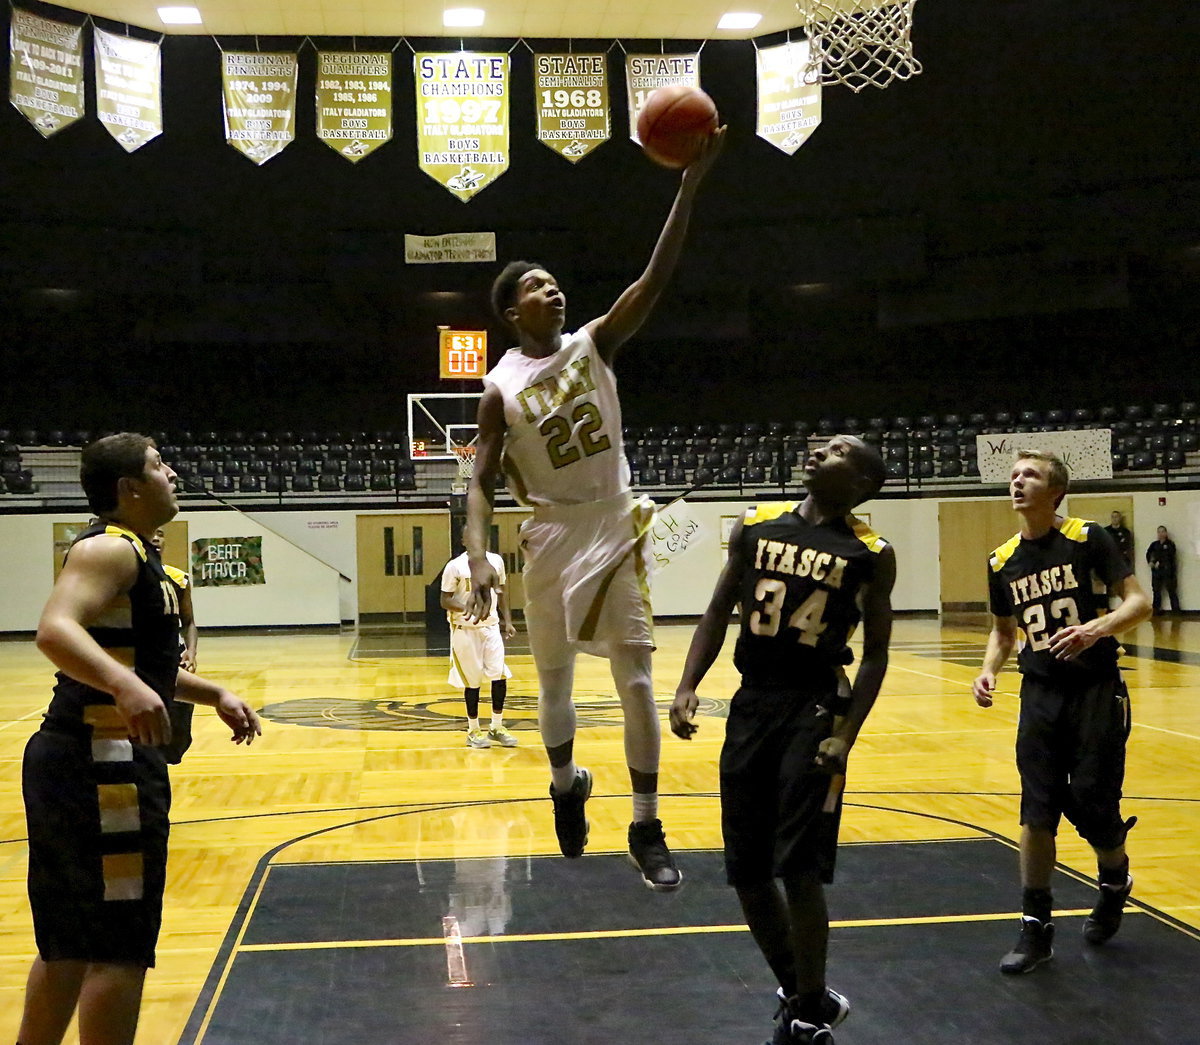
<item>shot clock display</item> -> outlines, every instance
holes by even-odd
[[[441,330],[439,334],[440,360],[440,378],[447,379],[479,380],[484,376],[486,370],[487,334],[483,331]]]

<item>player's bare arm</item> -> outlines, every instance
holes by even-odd
[[[184,648],[181,655],[180,666],[187,671],[194,672],[196,668],[196,652],[198,644],[198,629],[195,622],[190,584],[179,592],[179,611],[181,631],[184,643]]]
[[[162,745],[170,740],[171,727],[165,704],[154,690],[139,678],[132,669],[118,662],[97,643],[86,630],[116,598],[129,592],[138,577],[137,554],[126,539],[101,535],[80,543],[72,549],[39,620],[36,643],[39,649],[65,674],[86,686],[111,694],[132,739],[146,745]]]
[[[820,744],[816,758],[818,764],[834,772],[844,772],[847,758],[865,721],[876,701],[888,666],[893,617],[891,598],[896,576],[895,550],[888,544],[879,554],[873,579],[864,587],[862,595],[863,635],[862,658],[851,689],[850,705],[846,714],[837,719],[831,736]]]
[[[468,607],[468,593],[442,591],[440,594],[440,605],[442,609],[451,612],[456,612],[465,613]]]
[[[693,635],[686,658],[683,671],[669,715],[672,731],[682,739],[689,740],[699,728],[693,721],[698,705],[697,688],[720,653],[747,564],[740,550],[742,523],[740,519],[735,523],[729,539],[729,556],[718,579],[712,598]]]
[[[250,745],[256,736],[262,735],[261,723],[256,713],[246,702],[218,683],[195,675],[185,670],[180,670],[177,676],[176,697],[190,703],[213,707],[224,723],[231,729],[233,743]]]
[[[467,513],[464,536],[473,586],[466,616],[474,620],[480,620],[487,616],[490,608],[490,593],[500,580],[494,568],[487,559],[488,536],[494,512],[495,486],[500,475],[504,438],[506,429],[502,396],[498,388],[488,385],[480,401],[477,417],[478,431],[474,470],[467,494]]]
[[[977,704],[981,707],[990,707],[993,703],[993,697],[996,687],[996,677],[1009,657],[1015,644],[1017,627],[1015,617],[1009,616],[993,616],[993,626],[989,636],[981,671],[973,683],[973,694]]]
[[[647,266],[641,276],[622,293],[607,314],[588,323],[586,328],[603,360],[611,363],[617,351],[645,322],[676,269],[686,236],[696,191],[723,148],[726,128],[720,126],[706,141],[695,159],[684,171],[676,197]]]
[[[1050,638],[1050,650],[1058,660],[1071,660],[1096,643],[1101,637],[1118,635],[1152,616],[1152,604],[1135,576],[1129,575],[1118,586],[1122,602],[1108,614],[1093,619],[1084,624],[1069,626],[1058,631]]]
[[[511,612],[507,595],[506,588],[501,587],[497,589],[497,600],[501,623],[502,634],[505,639],[511,639],[516,633],[511,616]]]

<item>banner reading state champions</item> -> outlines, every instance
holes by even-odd
[[[85,111],[82,28],[39,17],[14,7],[10,28],[10,101],[44,137],[49,137],[82,117]]]
[[[626,54],[626,80],[630,135],[632,140],[641,144],[637,134],[637,120],[650,94],[660,87],[678,85],[700,87],[700,71],[699,52],[674,54]]]
[[[355,163],[392,138],[392,56],[390,52],[374,53],[352,52],[319,52],[316,91],[317,136],[351,162]]]
[[[577,162],[610,137],[610,110],[606,54],[534,54],[535,98],[538,139],[572,163]]]
[[[821,123],[821,83],[805,83],[809,54],[809,42],[804,40],[757,50],[758,107],[757,118],[757,135],[789,155],[793,155]]]
[[[94,33],[95,78],[98,117],[109,133],[126,151],[131,153],[162,133],[161,65],[159,44],[110,33],[96,27]]]
[[[465,202],[505,172],[509,162],[509,57],[507,53],[463,52],[447,53],[418,53],[414,55],[418,136],[419,168]]]
[[[261,165],[282,151],[294,139],[297,60],[295,53],[242,52],[222,52],[222,77],[226,141],[257,165]]]

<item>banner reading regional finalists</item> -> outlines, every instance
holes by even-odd
[[[805,40],[757,49],[758,110],[757,117],[757,135],[789,155],[793,155],[821,123],[821,87],[819,83],[809,84],[804,81],[809,55],[809,42]]]
[[[641,145],[636,130],[638,117],[649,95],[658,88],[671,85],[700,86],[700,65],[698,52],[689,54],[626,55],[626,84],[630,134],[631,139]]]
[[[226,141],[257,165],[261,165],[282,151],[294,138],[297,58],[294,53],[222,52],[222,73]]]
[[[507,170],[509,159],[509,56],[505,53],[454,52],[414,54],[418,139],[419,168],[465,202]]]
[[[534,59],[537,129],[537,139],[573,163],[577,162],[610,137],[610,112],[606,54],[537,54]]]
[[[348,52],[330,53],[320,52],[318,56],[316,103],[316,127],[318,137],[348,160],[355,163],[392,138],[392,56],[391,52],[373,53]]]
[[[49,137],[82,117],[85,111],[82,31],[81,27],[50,20],[13,8],[10,29],[10,101],[44,137]]]
[[[248,537],[210,538],[193,540],[191,544],[191,573],[195,587],[237,585],[257,585],[266,583],[261,550],[262,536]]]
[[[110,33],[96,27],[94,31],[94,48],[97,110],[100,121],[117,142],[128,152],[134,151],[162,133],[161,78],[160,46],[156,43]]]

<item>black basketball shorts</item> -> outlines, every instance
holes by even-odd
[[[153,966],[161,919],[169,825],[170,790],[166,766],[158,750],[129,743],[123,754],[109,750],[96,759],[89,738],[44,727],[31,737],[25,749],[22,783],[29,837],[28,887],[38,953],[44,961],[68,960]]]
[[[1061,681],[1026,675],[1021,683],[1021,704],[1016,747],[1017,764],[1022,783],[1021,824],[1056,832],[1060,817],[1065,815],[1085,840],[1098,849],[1114,849],[1124,841],[1126,831],[1120,813],[1127,740],[1131,726],[1129,694],[1121,677]]]
[[[833,717],[828,707],[837,696],[832,692],[823,700],[793,690],[740,688],[732,699],[720,761],[722,820],[727,880],[733,886],[754,886],[778,877],[816,874],[824,883],[833,881],[841,803],[842,775],[832,776],[814,763],[820,743],[831,734]]]

